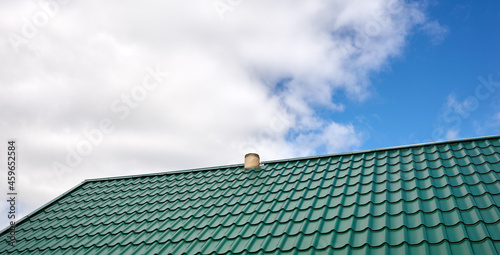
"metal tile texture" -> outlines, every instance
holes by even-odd
[[[500,136],[478,138],[331,155],[265,162],[260,168],[244,169],[242,165],[237,165],[135,176],[88,180],[24,218],[17,226],[17,244],[14,248],[1,241],[0,253],[37,254],[362,254],[500,254]],[[8,233],[5,229],[0,236],[4,241]]]

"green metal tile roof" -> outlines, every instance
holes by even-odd
[[[9,247],[6,242],[0,242],[0,252],[55,254],[330,254],[435,254],[500,254],[500,136],[486,137],[323,156],[265,162],[260,168],[244,169],[242,165],[236,165],[145,175],[87,180],[26,217],[17,226],[17,247]],[[3,230],[1,239],[5,241],[7,232]]]

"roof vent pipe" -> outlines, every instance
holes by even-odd
[[[246,169],[250,168],[259,167],[260,165],[260,158],[258,154],[254,153],[249,153],[245,155],[245,159],[244,168]]]

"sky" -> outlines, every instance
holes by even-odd
[[[396,0],[346,1],[243,0],[175,1],[106,1],[42,0],[38,1],[0,1],[0,136],[1,192],[7,194],[7,141],[15,139],[17,147],[17,218],[22,217],[87,179],[217,166],[242,163],[246,153],[257,152],[263,161],[295,157],[321,155],[427,142],[500,134],[500,28],[500,1],[400,1]],[[3,202],[4,216],[0,216],[0,226],[7,226],[8,204]]]

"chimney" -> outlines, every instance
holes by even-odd
[[[260,165],[260,158],[258,154],[254,153],[249,153],[245,155],[245,159],[244,168],[246,169],[250,168],[259,167]]]

